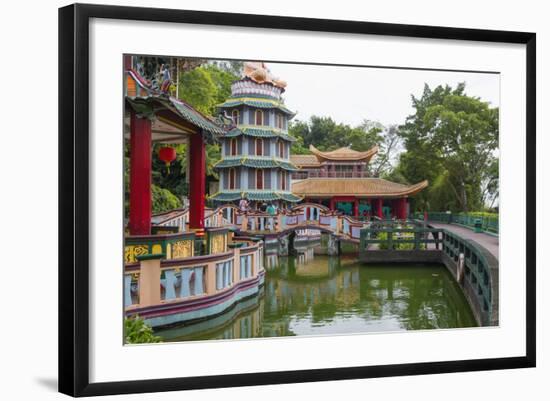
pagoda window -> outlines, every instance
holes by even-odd
[[[234,168],[230,168],[229,171],[229,189],[235,189],[236,185],[236,172]]]
[[[277,114],[276,123],[276,127],[280,129],[284,129],[284,119],[283,115],[279,114]]]
[[[280,158],[284,158],[285,157],[284,154],[284,143],[283,141],[279,141],[278,143],[279,151],[279,156]]]
[[[260,126],[264,124],[264,118],[263,111],[261,110],[256,110],[255,115],[255,124]]]
[[[256,189],[263,189],[263,181],[264,183],[263,177],[263,170],[261,169],[256,169]]]
[[[239,124],[239,110],[235,109],[232,112],[232,119],[235,125]]]
[[[287,188],[287,175],[285,171],[282,171],[281,174],[281,188],[282,190],[286,190]]]
[[[236,156],[237,154],[237,140],[236,138],[232,138],[230,141],[230,155],[232,156]]]
[[[256,156],[262,156],[264,152],[264,146],[263,139],[259,138],[256,138],[255,141]]]

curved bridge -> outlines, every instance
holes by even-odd
[[[279,211],[274,215],[259,211],[242,212],[233,204],[222,205],[215,209],[206,209],[204,219],[205,227],[222,227],[231,228],[243,234],[252,236],[256,235],[285,234],[301,230],[317,230],[335,235],[344,240],[355,242],[359,242],[360,230],[369,226],[369,222],[357,220],[349,216],[345,216],[322,205],[313,203],[304,203],[287,210]],[[153,225],[168,227],[176,227],[181,231],[185,231],[189,220],[189,209],[179,209],[153,216]]]

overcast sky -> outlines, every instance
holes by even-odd
[[[336,121],[354,126],[360,124],[363,119],[378,121],[385,125],[403,123],[408,115],[412,114],[411,95],[421,96],[425,82],[433,88],[441,84],[448,84],[454,87],[460,82],[466,82],[466,94],[478,97],[494,106],[499,106],[499,74],[390,69],[363,67],[352,67],[266,63],[273,75],[287,81],[288,85],[284,96],[287,107],[298,113],[294,119],[307,120],[313,115],[331,117]]]

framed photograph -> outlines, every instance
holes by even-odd
[[[535,367],[535,33],[208,12],[77,4],[59,9],[59,391],[74,396],[83,396]]]

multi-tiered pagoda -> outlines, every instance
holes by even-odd
[[[284,81],[274,78],[264,63],[250,63],[244,65],[244,77],[232,84],[230,97],[219,107],[225,116],[231,118],[235,127],[221,137],[222,151],[221,159],[216,165],[220,175],[219,191],[210,198],[220,202],[231,202],[246,198],[253,204],[266,202],[280,204],[284,202],[296,202],[302,199],[291,193],[291,172],[298,170],[290,161],[290,148],[293,138],[288,135],[288,122],[295,114],[284,105],[282,97],[286,86]]]

